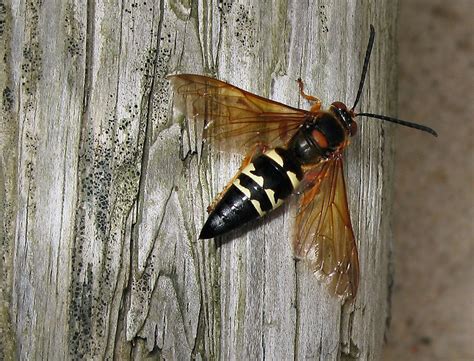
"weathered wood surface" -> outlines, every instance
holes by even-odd
[[[370,23],[375,24],[377,38],[361,108],[375,112],[394,114],[396,74],[396,2],[387,0],[334,2],[276,1],[205,2],[183,1],[113,1],[104,2],[9,0],[0,2],[0,89],[2,93],[0,185],[3,210],[1,236],[2,265],[0,316],[0,358],[29,360],[98,359],[266,359],[379,360],[389,311],[390,253],[391,140],[385,126],[375,122],[360,124],[360,132],[347,152],[347,178],[354,229],[360,249],[361,283],[355,304],[343,306],[330,297],[303,264],[293,260],[289,241],[293,212],[288,206],[222,240],[219,248],[214,241],[196,241],[206,215],[205,207],[239,167],[240,155],[211,152],[202,142],[198,129],[171,116],[170,90],[164,75],[174,72],[192,72],[212,75],[248,90],[294,106],[308,107],[299,100],[295,79],[303,77],[308,92],[320,96],[326,105],[335,100],[354,102]]]

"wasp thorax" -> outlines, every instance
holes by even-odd
[[[345,138],[342,128],[331,113],[320,113],[320,115],[304,123],[290,141],[287,148],[293,153],[296,159],[302,164],[314,163],[321,159],[329,156],[342,142]]]
[[[298,162],[302,164],[305,164],[313,162],[322,155],[322,149],[318,145],[315,139],[312,135],[313,130],[315,130],[313,125],[306,123],[300,128],[290,141],[288,145],[288,150],[292,152]]]
[[[321,112],[317,116],[306,122],[302,126],[289,142],[288,149],[293,152],[298,161],[302,164],[312,163],[318,161],[319,159],[328,157],[345,143],[347,135],[344,122],[336,112]]]

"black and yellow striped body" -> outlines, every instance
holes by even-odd
[[[256,157],[249,165],[243,169],[211,213],[200,234],[201,239],[211,238],[228,232],[252,220],[263,216],[270,211],[280,206],[283,202],[298,186],[303,176],[301,165],[295,161],[290,151],[280,148],[276,148]]]

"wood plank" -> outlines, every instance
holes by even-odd
[[[396,103],[396,2],[349,1],[330,4],[323,1],[223,2],[62,2],[10,1],[5,8],[7,36],[0,33],[8,61],[0,79],[0,88],[10,105],[2,110],[1,137],[3,155],[0,172],[5,210],[2,238],[6,292],[0,294],[3,304],[0,330],[10,338],[0,344],[4,353],[14,348],[19,359],[115,358],[120,359],[270,359],[379,360],[389,309],[390,260],[391,138],[386,125],[360,119],[360,131],[347,153],[346,170],[353,224],[360,248],[361,284],[355,304],[342,306],[330,297],[303,263],[293,260],[289,241],[295,208],[288,205],[217,242],[196,240],[209,204],[238,168],[242,155],[216,152],[202,140],[200,127],[172,116],[171,91],[165,77],[167,73],[196,73],[212,75],[253,92],[294,106],[307,107],[299,98],[295,80],[301,76],[308,92],[319,96],[326,106],[337,99],[351,104],[357,91],[370,23],[376,27],[377,39],[361,106],[363,110],[393,115]],[[8,308],[12,319],[3,316]]]

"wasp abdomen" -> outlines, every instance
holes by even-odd
[[[293,155],[290,151],[280,148],[275,148],[257,157],[243,169],[211,213],[200,234],[201,239],[212,238],[230,231],[252,220],[263,216],[268,212],[280,206],[283,202],[297,187],[303,176],[301,165],[295,160]]]

